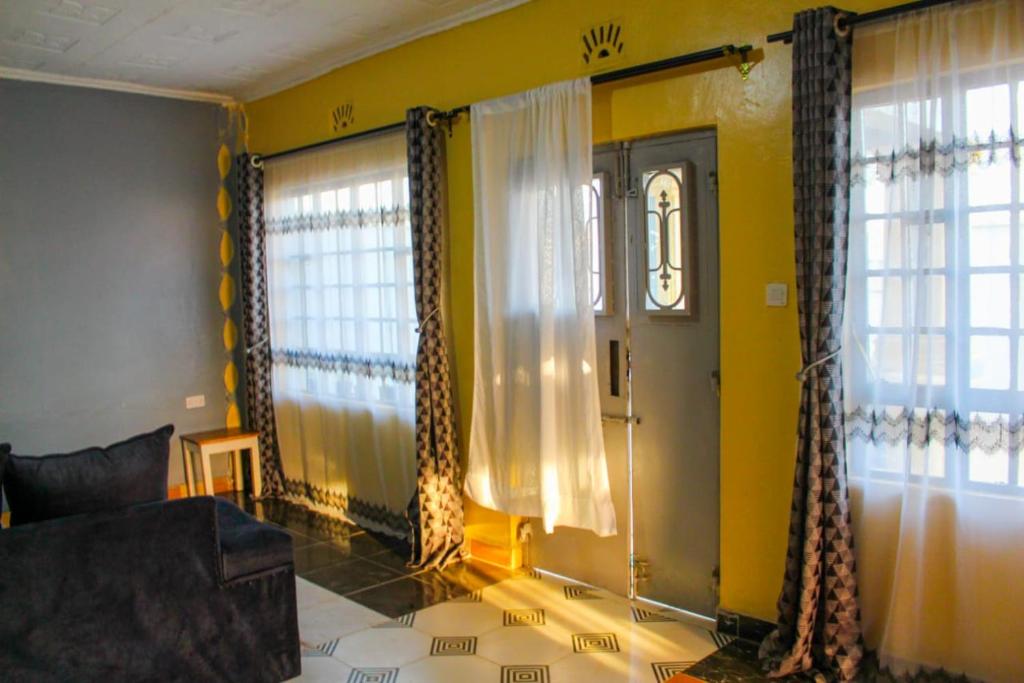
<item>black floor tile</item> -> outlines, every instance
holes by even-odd
[[[419,581],[414,577],[407,577],[398,581],[349,594],[346,598],[385,615],[394,618],[440,603],[448,599],[445,592]]]
[[[757,654],[758,645],[749,641],[736,640],[687,669],[686,674],[710,683],[766,683],[771,680],[762,670]],[[798,676],[793,680],[805,680]]]
[[[299,533],[290,529],[281,527],[282,529],[288,533],[292,537],[293,545],[293,550],[297,550],[302,548],[322,542]]]
[[[449,584],[453,592],[463,594],[477,591],[499,582],[513,577],[514,573],[508,570],[478,562],[465,561],[448,567],[442,571],[430,571],[420,575],[420,579],[443,582]]]
[[[341,564],[337,564],[306,572],[299,573],[302,577],[340,595],[345,595],[390,581],[401,578],[401,574],[381,565],[375,564],[359,558],[352,558]]]
[[[374,563],[383,565],[391,569],[406,575],[413,574],[421,570],[407,566],[410,556],[409,552],[397,552],[393,550],[387,550],[377,554],[366,556],[365,559]]]
[[[303,575],[308,572],[334,565],[339,565],[354,559],[352,555],[343,552],[329,542],[316,542],[312,544],[294,548],[294,561],[296,574]]]
[[[371,557],[386,552],[391,552],[391,548],[387,545],[370,534],[362,533],[330,539],[331,543],[347,554],[360,557]]]

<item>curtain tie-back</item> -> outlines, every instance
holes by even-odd
[[[269,342],[269,336],[267,336],[258,341],[254,344],[246,348],[245,353],[246,351],[247,356],[257,349]]]
[[[798,381],[802,382],[806,380],[809,374],[810,370],[836,357],[841,353],[842,348],[840,345],[836,350],[805,365],[803,367],[795,376]]]
[[[417,334],[421,333],[424,328],[426,324],[433,316],[439,312],[439,307],[436,307],[428,313],[420,324],[415,330]]]

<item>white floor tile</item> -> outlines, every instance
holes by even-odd
[[[374,625],[388,621],[388,617],[344,598],[323,603],[304,609],[300,609],[298,617],[300,638],[304,644],[315,646],[360,631]]]
[[[323,603],[330,602],[336,602],[342,598],[334,593],[318,585],[300,577],[296,577],[296,591],[297,605],[299,610],[310,608]]]
[[[477,646],[477,654],[500,665],[543,665],[550,664],[572,652],[571,633],[555,625],[547,624],[542,626],[510,626],[490,631],[479,638]]]
[[[399,676],[399,683],[499,683],[501,671],[499,666],[478,656],[466,655],[468,656],[437,656],[427,657],[401,669]]]
[[[493,605],[483,602],[445,602],[417,612],[414,624],[415,628],[433,636],[477,636],[502,626],[503,611]]]
[[[429,655],[432,641],[431,637],[412,628],[370,628],[341,638],[334,647],[332,656],[355,668],[378,667],[399,667]]]

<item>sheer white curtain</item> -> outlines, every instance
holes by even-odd
[[[853,181],[844,357],[849,462],[863,623],[868,647],[878,649],[882,663],[900,672],[924,664],[995,681],[1023,680],[1024,606],[1024,470],[1020,465],[1024,387],[1024,185],[1019,164],[1024,113],[1024,4],[1019,0],[988,0],[933,8],[873,27],[857,27],[854,43]]]
[[[590,529],[601,535],[615,534],[615,515],[611,502],[600,418],[593,311],[590,287],[590,237],[586,213],[592,175],[590,82],[584,78],[474,105],[471,111],[475,209],[475,358],[474,401],[466,490],[481,505],[518,515],[540,517],[547,531],[559,525]]]
[[[342,512],[362,525],[397,535],[409,533],[404,514],[415,489],[414,398],[416,335],[406,154],[404,133],[396,133],[266,162],[265,184],[274,404],[287,491],[329,511]]]

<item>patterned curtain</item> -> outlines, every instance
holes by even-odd
[[[244,153],[237,158],[237,194],[242,296],[243,349],[245,365],[247,426],[259,433],[262,482],[266,496],[284,494],[281,459],[277,441],[271,386],[271,362],[266,260],[266,235],[263,205],[263,169],[252,166],[250,154]]]
[[[412,562],[415,566],[442,568],[460,558],[463,540],[463,505],[455,429],[449,362],[442,316],[443,250],[446,176],[444,154],[444,133],[441,127],[429,126],[427,119],[428,108],[420,107],[408,111],[406,124],[410,195],[410,215],[414,263],[415,301],[420,330],[416,364],[416,409],[417,491],[410,504],[409,515],[413,530]]]
[[[796,13],[793,34],[793,128],[794,210],[798,307],[803,365],[795,476],[785,573],[778,605],[778,628],[761,644],[761,654],[775,677],[818,669],[845,681],[856,677],[863,654],[846,467],[842,369],[840,361],[849,218],[851,80],[851,41],[847,31],[839,35],[835,22],[838,12],[832,7]]]

